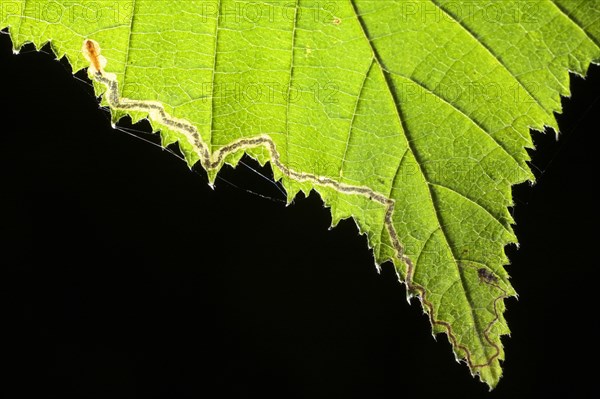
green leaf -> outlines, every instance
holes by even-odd
[[[503,247],[516,241],[508,206],[512,206],[511,186],[532,179],[527,149],[533,148],[529,130],[559,129],[553,114],[561,109],[560,96],[569,96],[569,71],[585,76],[589,64],[600,60],[600,2],[584,0],[493,1],[421,0],[416,1],[354,0],[325,2],[314,0],[260,3],[247,1],[159,1],[151,0],[56,2],[30,0],[1,2],[0,27],[9,27],[16,52],[27,41],[39,47],[50,40],[58,57],[66,56],[75,71],[87,67],[104,105],[110,106],[115,121],[128,114],[136,121],[148,116],[155,130],[160,131],[164,147],[177,141],[190,166],[200,161],[212,183],[223,164],[235,165],[244,153],[272,166],[275,177],[282,180],[290,201],[301,191],[316,190],[332,212],[332,225],[352,216],[373,249],[377,265],[392,260],[410,295],[418,295],[436,333],[447,332],[457,357],[492,388],[499,382],[504,351],[499,337],[510,332],[504,318],[504,298],[516,295],[503,266],[508,263]],[[101,65],[94,43],[98,44],[107,63]]]

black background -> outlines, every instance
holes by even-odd
[[[470,376],[466,366],[455,362],[445,335],[432,339],[429,323],[416,300],[410,307],[389,263],[378,275],[364,238],[349,220],[329,232],[330,216],[316,195],[297,199],[293,206],[285,207],[277,188],[246,167],[221,172],[228,182],[274,198],[269,201],[218,179],[215,191],[209,189],[204,172],[190,169],[174,155],[110,127],[107,111],[99,109],[89,82],[73,79],[66,61],[56,62],[48,46],[38,53],[29,45],[14,57],[8,35],[0,35],[0,163],[0,256],[1,332],[0,363],[11,371],[1,375],[4,398],[22,398],[34,393],[44,398],[196,398],[200,397],[371,398],[431,397],[435,394],[469,397],[541,397],[549,394],[579,397],[595,383],[593,371],[585,362],[596,357],[598,328],[596,289],[598,282],[595,176],[596,142],[600,124],[600,67],[593,67],[587,80],[572,79],[573,99],[563,100],[565,110],[559,121],[563,135],[557,143],[552,132],[533,136],[539,151],[532,153],[538,184],[515,187],[515,214],[521,249],[507,248],[513,264],[507,267],[521,298],[508,300],[507,318],[513,334],[503,340],[507,354],[502,381],[494,392]],[[134,128],[149,131],[147,123],[141,123]]]

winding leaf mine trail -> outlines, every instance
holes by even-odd
[[[405,255],[404,250],[392,221],[396,201],[368,187],[344,184],[327,177],[293,170],[281,162],[280,155],[273,140],[267,134],[251,138],[242,138],[222,147],[211,153],[207,145],[202,139],[196,127],[186,120],[173,117],[166,112],[163,105],[159,102],[135,100],[119,97],[118,82],[115,74],[105,72],[106,60],[102,57],[99,44],[95,40],[85,39],[82,50],[85,57],[90,63],[88,70],[91,76],[106,87],[105,98],[111,108],[127,111],[147,112],[151,119],[185,136],[198,154],[202,165],[207,171],[219,169],[227,156],[244,150],[262,146],[269,151],[272,164],[289,178],[299,182],[309,182],[317,186],[330,188],[345,194],[363,196],[384,206],[385,210],[384,224],[391,240],[397,259],[406,265],[406,277],[404,282],[408,288],[409,298],[416,294],[420,299],[432,324],[444,327],[453,346],[463,351],[468,365],[472,371],[490,365],[500,354],[500,347],[490,339],[489,332],[499,318],[497,306],[499,301],[508,297],[506,291],[492,281],[483,281],[503,292],[494,301],[494,318],[485,329],[483,334],[488,343],[496,350],[483,364],[473,364],[469,349],[458,342],[449,322],[433,319],[434,307],[427,297],[427,292],[423,286],[413,282],[414,266],[409,257]]]

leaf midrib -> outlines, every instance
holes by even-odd
[[[359,13],[356,5],[355,0],[349,0],[354,11],[356,19],[372,52],[372,55],[382,75],[391,98],[394,103],[397,117],[403,129],[408,148],[415,159],[419,170],[426,182],[429,201],[434,211],[438,227],[442,233],[445,242],[452,257],[453,262],[456,267],[464,298],[469,308],[473,324],[477,332],[477,336],[478,342],[483,353],[487,353],[486,347],[483,343],[483,331],[479,325],[474,313],[475,306],[468,290],[466,286],[463,274],[456,260],[456,256],[448,240],[447,234],[441,223],[439,212],[434,200],[434,194],[432,193],[430,181],[420,165],[423,163],[418,155],[407,127],[404,122],[399,102],[394,93],[394,86],[390,79],[390,74],[383,66],[377,50],[373,44],[370,38],[364,22]],[[414,274],[418,266],[415,262],[413,272]],[[430,316],[435,319],[435,314]]]

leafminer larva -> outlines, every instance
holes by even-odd
[[[90,72],[94,74],[97,73],[104,74],[103,68],[106,66],[107,61],[101,54],[100,48],[99,44],[95,41],[91,39],[86,39],[83,44],[82,51],[84,56],[90,63]]]

